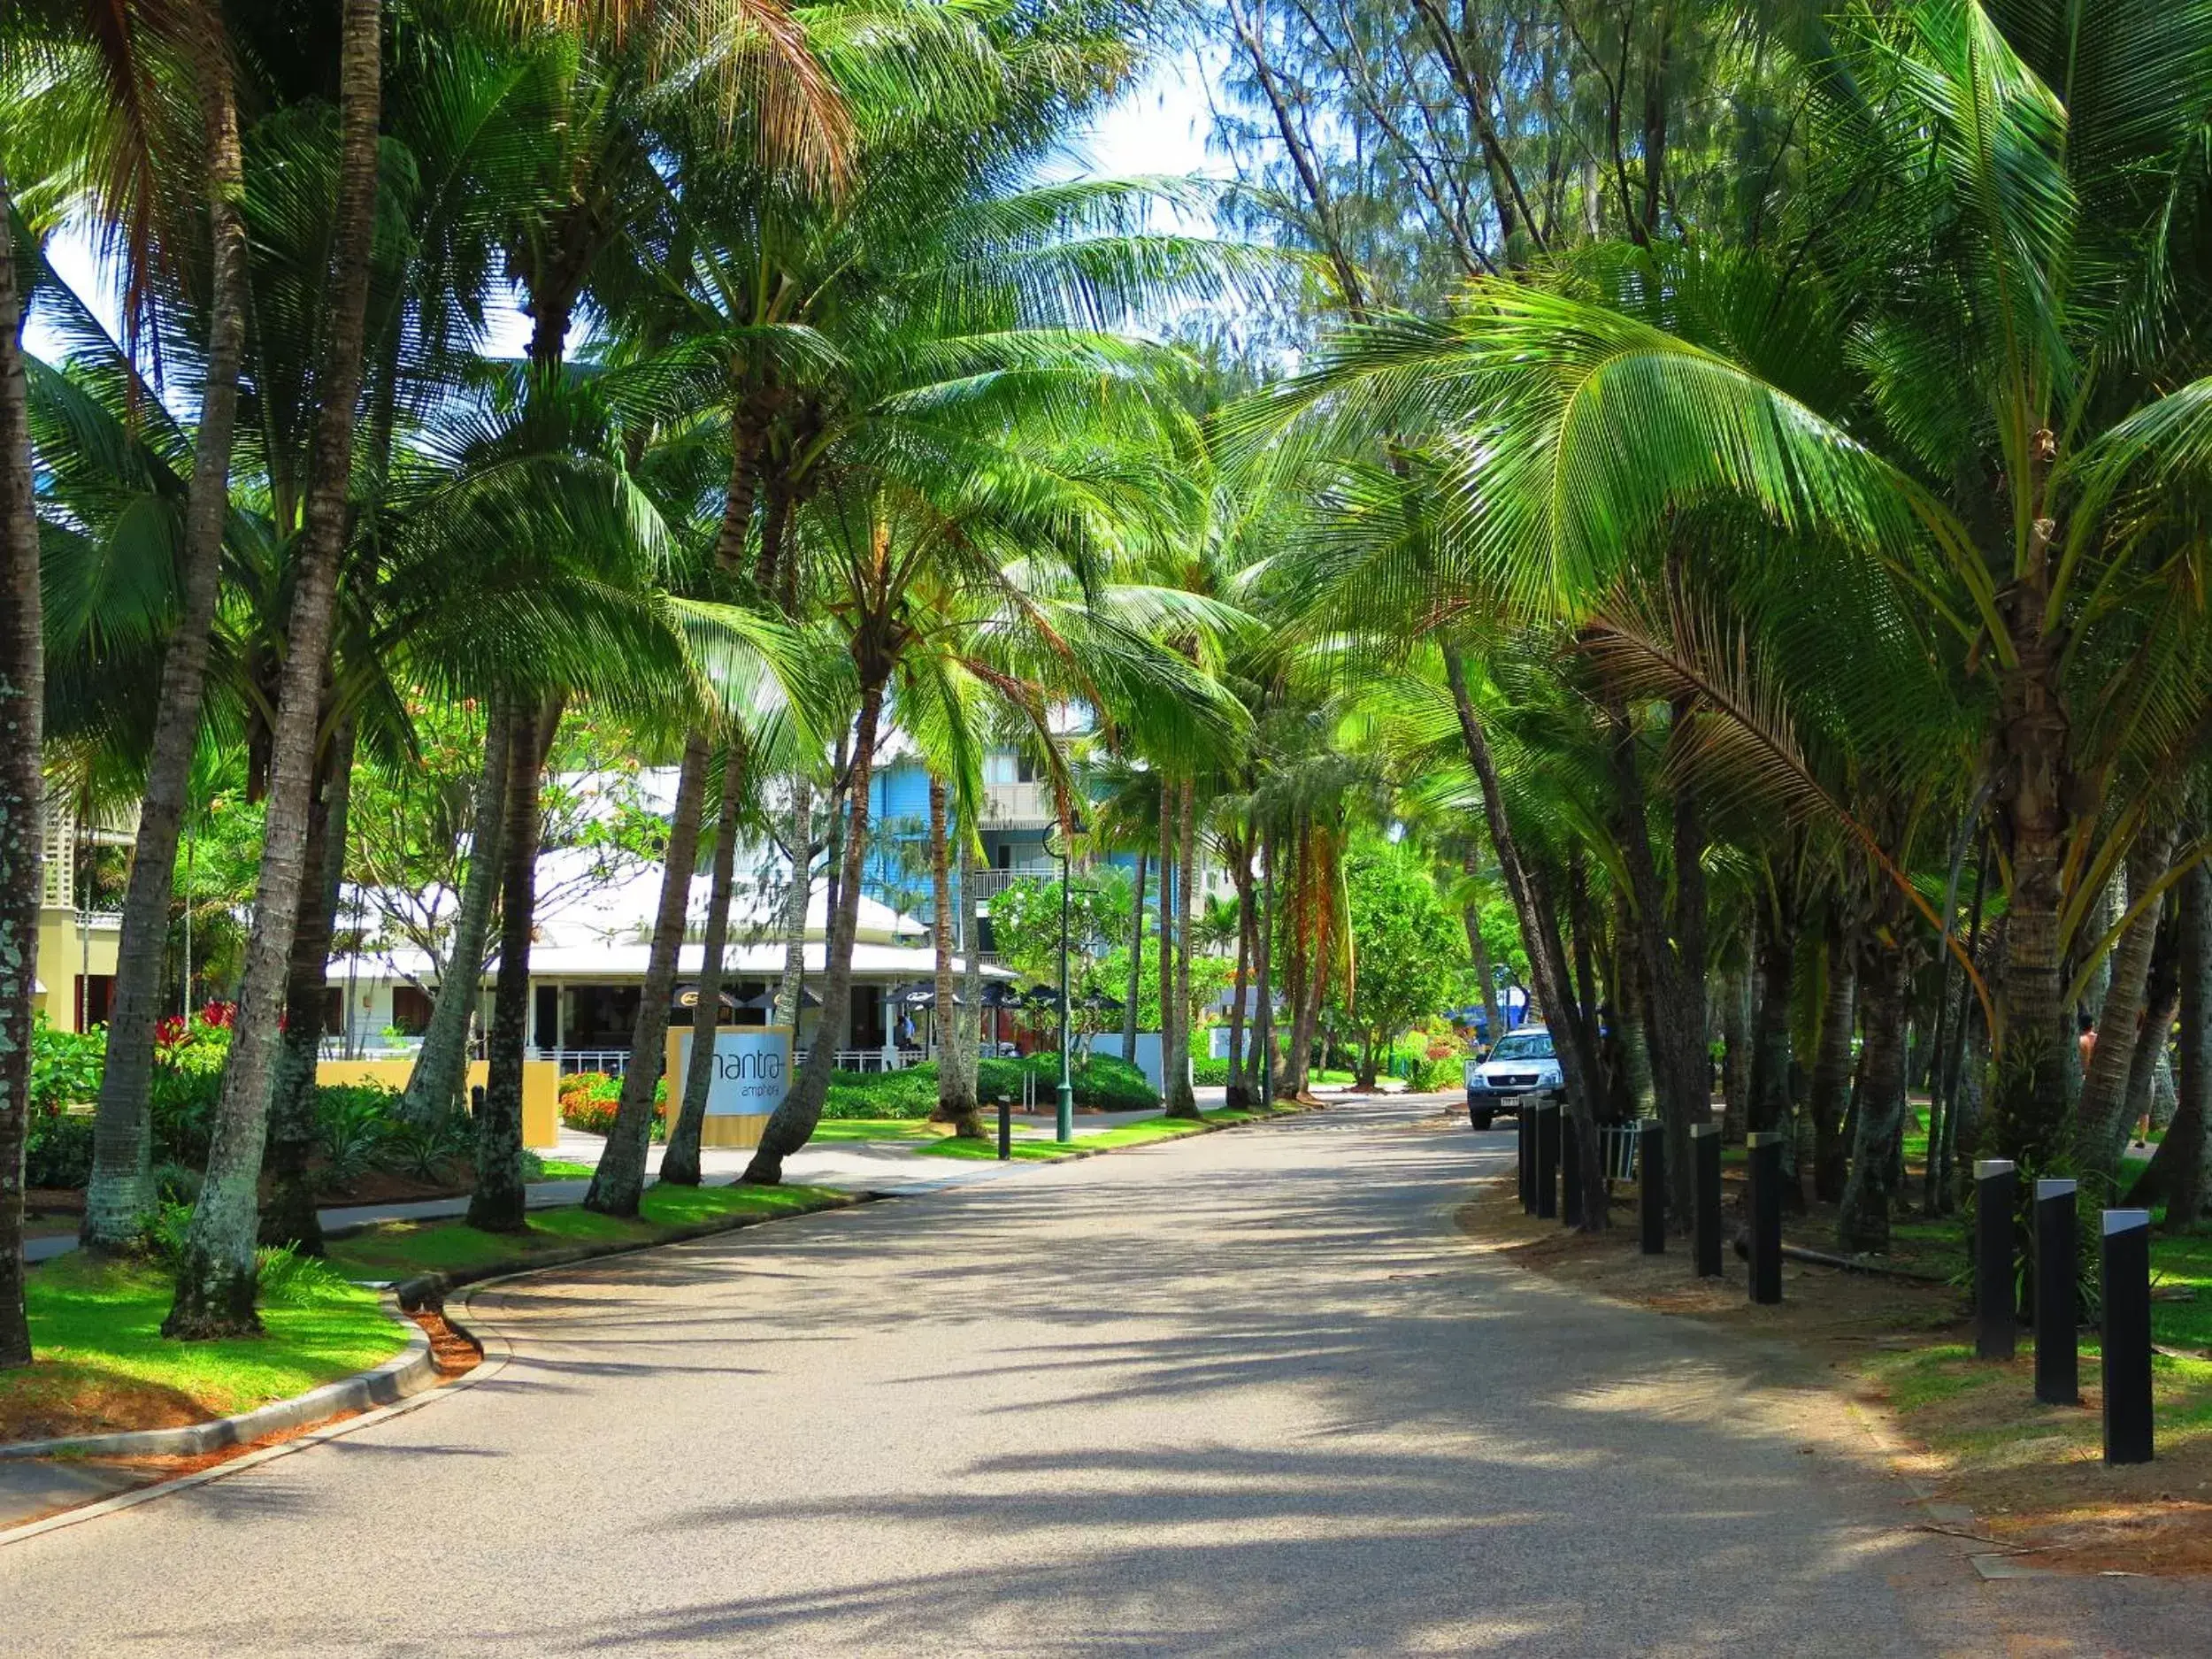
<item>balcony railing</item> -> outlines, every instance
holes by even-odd
[[[1056,864],[1027,868],[985,869],[971,872],[968,878],[973,881],[978,902],[986,902],[1003,892],[1015,881],[1028,879],[1049,880],[1057,879],[1058,872]]]
[[[981,815],[981,827],[986,829],[1041,828],[1056,821],[1057,817],[1050,787],[1041,781],[987,783]]]

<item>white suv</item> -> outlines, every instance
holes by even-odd
[[[1468,1059],[1463,1070],[1471,1125],[1479,1131],[1490,1128],[1496,1115],[1532,1109],[1540,1096],[1563,1097],[1563,1079],[1548,1029],[1540,1025],[1518,1026],[1500,1040],[1485,1060]]]

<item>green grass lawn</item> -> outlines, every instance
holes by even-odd
[[[156,1268],[138,1263],[106,1263],[73,1253],[27,1274],[26,1297],[36,1362],[27,1370],[0,1373],[0,1440],[190,1422],[251,1409],[381,1363],[403,1348],[407,1332],[383,1314],[375,1294],[332,1277],[303,1274],[280,1297],[264,1302],[262,1337],[186,1344],[165,1340],[158,1332],[173,1299],[170,1280]]]
[[[807,1186],[694,1187],[658,1184],[647,1187],[637,1220],[617,1219],[570,1205],[531,1211],[526,1231],[517,1234],[491,1233],[457,1221],[389,1223],[330,1243],[330,1263],[346,1278],[395,1281],[426,1272],[473,1271],[508,1265],[526,1266],[534,1257],[585,1244],[644,1244],[668,1236],[672,1231],[721,1219],[761,1218],[803,1212],[850,1202],[846,1194]]]
[[[589,1164],[558,1159],[541,1159],[541,1173],[534,1179],[547,1181],[556,1181],[575,1179],[588,1179],[595,1174],[595,1166]]]
[[[824,1119],[817,1125],[810,1142],[926,1141],[941,1139],[949,1133],[949,1126],[923,1119],[887,1118],[864,1118],[857,1119]],[[987,1107],[984,1114],[987,1120],[991,1112]]]
[[[1081,1151],[1109,1149],[1171,1139],[1198,1132],[1203,1126],[1255,1122],[1294,1112],[1296,1108],[1267,1108],[1254,1110],[1210,1111],[1202,1124],[1159,1117],[1144,1119],[1081,1137],[1074,1142],[1015,1139],[1010,1145],[1015,1161],[1055,1161]],[[995,1160],[997,1156],[995,1134],[980,1141],[946,1139],[919,1149],[925,1155],[977,1160]]]

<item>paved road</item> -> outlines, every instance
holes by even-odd
[[[1417,1105],[1370,1105],[787,1223],[488,1293],[477,1310],[512,1356],[479,1384],[328,1444],[126,1511],[0,1548],[0,1653],[541,1655],[649,1648],[779,1655],[1830,1655],[2203,1652],[2204,1593],[2145,1581],[1982,1584],[1947,1540],[1912,1532],[1903,1490],[1855,1459],[1855,1429],[1730,1339],[1655,1315],[1586,1303],[1470,1249],[1448,1225],[1471,1173],[1504,1166],[1504,1138],[1417,1125]]]

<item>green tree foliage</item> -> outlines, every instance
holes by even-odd
[[[1340,1032],[1357,1033],[1371,1064],[1371,1056],[1425,1018],[1457,1006],[1468,997],[1471,982],[1463,926],[1442,903],[1425,858],[1414,847],[1374,837],[1363,840],[1345,861],[1344,876],[1356,966],[1348,998],[1341,985],[1332,987],[1328,1008],[1333,1022]]]

